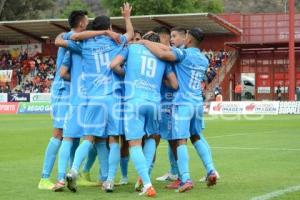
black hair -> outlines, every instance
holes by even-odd
[[[82,19],[87,15],[88,15],[88,12],[84,10],[74,10],[74,12],[73,10],[69,16],[68,21],[71,28],[73,28],[77,27]]]
[[[189,29],[188,32],[197,42],[198,44],[202,42],[204,38],[204,34],[202,30],[199,28],[194,27],[194,28]]]
[[[137,33],[141,35],[142,36],[143,35],[141,31],[136,29],[134,31],[135,35]]]
[[[186,34],[187,32],[187,30],[183,28],[179,27],[174,27],[176,28],[172,28],[171,31],[171,32],[174,31],[179,32],[181,34]]]
[[[110,28],[111,24],[110,18],[108,16],[102,15],[97,17],[96,17],[92,23],[93,30],[108,30]]]
[[[150,33],[145,35],[144,34],[143,39],[148,40],[154,42],[160,43],[160,38],[158,34],[156,33]]]
[[[166,34],[170,35],[171,31],[170,33],[170,29],[164,26],[159,26],[161,27],[156,27],[153,29],[153,33],[154,32],[158,34]]]

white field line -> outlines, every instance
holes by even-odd
[[[258,151],[256,150],[267,151],[300,151],[300,149],[294,148],[267,148],[251,147],[225,147],[215,146],[210,147],[213,149],[231,150],[253,150]],[[168,146],[166,145],[159,145],[158,149],[159,148],[168,148]],[[195,148],[192,146],[188,146],[188,148]]]
[[[292,186],[282,190],[279,190],[268,193],[261,196],[254,197],[249,200],[265,200],[272,199],[272,198],[280,196],[287,193],[299,191],[300,189],[300,185],[296,185],[298,186]]]

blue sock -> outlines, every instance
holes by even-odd
[[[65,179],[66,172],[67,168],[67,164],[70,158],[70,154],[73,143],[72,141],[63,140],[61,144],[60,150],[59,151],[58,168],[58,173],[57,180],[60,181]]]
[[[104,180],[105,182],[108,176],[108,168],[109,170],[108,161],[109,152],[106,143],[106,141],[100,141],[102,142],[97,142],[95,145],[97,152],[99,163],[99,180],[103,182]]]
[[[188,180],[190,179],[189,166],[189,157],[188,152],[187,145],[181,145],[177,147],[177,152],[178,158],[177,162],[179,171],[181,176],[181,181],[184,183]]]
[[[70,153],[70,164],[69,162],[70,169],[73,164],[75,154],[76,150],[78,147],[80,143],[80,138],[73,138],[73,142]]]
[[[75,170],[78,174],[81,165],[84,159],[85,159],[93,145],[90,141],[86,140],[84,140],[79,146],[76,151],[74,161],[72,166],[72,170]]]
[[[143,185],[147,185],[147,184],[151,183],[150,178],[148,172],[147,162],[143,153],[142,147],[140,146],[132,146],[134,147],[130,147],[130,154],[131,160],[132,160],[136,170],[141,178],[143,183]]]
[[[125,157],[121,157],[120,164],[121,171],[122,175],[122,177],[128,177],[128,165],[129,157],[127,156]]]
[[[42,178],[49,178],[53,168],[56,158],[57,153],[61,144],[61,140],[60,140],[56,138],[52,137],[49,142],[45,153],[45,156],[43,165]]]
[[[150,176],[153,166],[153,161],[155,154],[156,148],[156,144],[154,139],[152,138],[148,138],[150,139],[146,139],[144,144],[143,151],[147,164],[147,168],[149,169],[149,174]]]
[[[173,154],[172,149],[169,144],[168,149],[168,155],[171,169],[170,167],[170,170],[171,174],[176,175],[178,175],[178,170],[177,163],[175,159],[174,152]]]
[[[209,146],[208,145],[204,140],[205,140],[202,136],[201,139],[197,141],[193,144],[196,150],[198,155],[202,161],[205,167],[208,174],[211,170],[215,170],[212,160],[212,159]]]
[[[120,145],[117,143],[113,143],[109,144],[110,148],[109,155],[109,168],[107,180],[111,181],[115,181],[114,180],[118,167],[118,165],[120,161]]]
[[[87,173],[91,171],[90,170],[92,167],[95,161],[97,156],[97,152],[95,148],[96,147],[92,147],[89,152],[85,163],[83,168],[83,172]]]

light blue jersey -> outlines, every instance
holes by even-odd
[[[53,127],[56,128],[63,128],[64,122],[69,106],[69,102],[70,84],[69,82],[60,77],[60,70],[63,60],[64,57],[67,50],[64,48],[60,47],[58,50],[57,54],[56,65],[56,71],[54,81],[52,82],[51,91],[51,113],[53,120]],[[67,38],[73,32],[68,32],[62,37]]]
[[[86,94],[88,98],[95,98],[107,95],[112,93],[120,88],[120,80],[119,76],[112,71],[110,67],[110,63],[113,58],[120,53],[124,46],[127,41],[126,36],[121,36],[122,44],[117,44],[110,38],[106,36],[98,36],[90,39],[85,40],[81,43],[70,41],[68,43],[68,47],[70,47],[73,51],[77,51],[81,52],[83,61],[83,76],[81,81],[85,83]]]
[[[165,62],[159,59],[152,54],[147,48],[142,45],[138,44],[132,44],[122,51],[121,55],[126,59],[127,65],[126,63],[125,80],[125,100],[137,98],[160,103],[161,97],[160,91],[162,80],[164,75],[169,73],[171,67]]]
[[[110,67],[110,63],[113,58],[120,53],[127,41],[126,36],[121,36],[122,43],[118,44],[110,38],[106,36],[99,36],[80,42],[68,41],[68,47],[75,52],[80,52],[82,56],[83,75],[79,82],[79,84],[83,83],[87,100],[84,123],[85,129],[84,135],[91,135],[99,137],[106,137],[109,135],[119,135],[120,134],[120,100],[118,92],[121,88],[119,76],[112,71]]]
[[[146,48],[142,45],[137,44],[133,44],[122,51],[121,56],[123,56],[126,61],[125,80],[125,95],[124,118],[124,129],[126,137],[126,140],[131,140],[140,139],[145,135],[158,134],[159,123],[158,119],[159,113],[159,104],[161,100],[160,92],[163,76],[168,74],[170,68],[169,64],[157,58]]]
[[[172,51],[176,57],[175,68],[178,81],[179,89],[174,94],[174,104],[187,103],[199,103],[199,101],[203,101],[202,94],[201,82],[205,79],[205,73],[209,65],[208,59],[202,54],[198,48],[188,48],[186,49],[172,48]]]
[[[172,112],[172,139],[186,139],[195,134],[200,135],[202,131],[203,119],[203,103],[201,83],[205,77],[205,73],[208,67],[209,63],[206,57],[202,54],[198,48],[191,48],[183,49],[173,48],[172,51],[176,57],[175,67],[179,88],[174,94],[174,98],[173,102],[174,104]]]

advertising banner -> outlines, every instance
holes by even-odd
[[[30,93],[30,102],[45,102],[50,103],[51,99],[51,94],[49,93]]]
[[[280,102],[279,109],[279,114],[300,114],[300,101],[297,101],[293,102]]]
[[[30,100],[30,94],[28,93],[9,93],[8,96],[8,102],[29,102]]]
[[[18,112],[20,114],[46,114],[50,113],[51,108],[50,103],[35,103],[21,102],[23,103],[19,103],[19,107]]]
[[[279,102],[273,101],[245,101],[241,102],[211,102],[209,113],[209,114],[213,115],[232,114],[242,114],[246,115],[250,114],[263,115],[277,115],[279,110]]]
[[[0,103],[0,114],[16,114],[18,110],[18,103],[12,102],[8,102],[10,103]]]
[[[0,93],[0,102],[7,102],[8,98],[8,97],[7,93]]]

